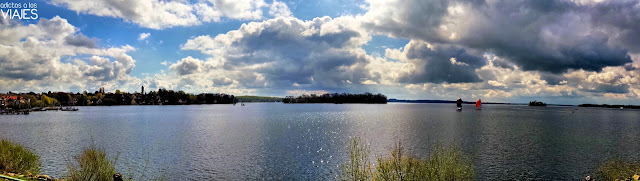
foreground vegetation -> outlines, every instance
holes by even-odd
[[[377,163],[371,164],[370,157],[370,146],[358,137],[351,140],[349,151],[349,160],[341,165],[339,179],[344,180],[461,180],[475,180],[474,169],[470,160],[458,147],[439,144],[433,149],[428,157],[423,159],[408,154],[400,142],[394,145],[387,156],[376,157]],[[110,157],[104,149],[98,148],[92,143],[89,148],[85,149],[82,153],[74,158],[74,163],[68,165],[68,175],[64,176],[66,180],[74,181],[78,180],[87,181],[109,181],[114,180],[114,174],[118,173],[115,167],[118,157]],[[40,168],[40,157],[31,150],[3,138],[0,142],[0,174],[26,180],[51,180],[47,175],[38,175]],[[626,161],[618,157],[605,161],[597,168],[595,177],[599,180],[640,180],[640,161]],[[136,169],[129,168],[127,173],[122,180],[140,180],[145,179],[145,165],[140,175],[135,175]],[[168,180],[165,176],[160,176],[152,180]]]
[[[123,180],[127,180],[130,181],[147,179],[144,174],[146,167],[147,162],[141,172],[142,174],[138,175],[134,172],[139,169],[133,168],[129,168],[128,172],[124,175],[117,172],[115,167],[118,157],[109,157],[104,149],[96,147],[94,143],[92,142],[91,146],[83,151],[83,153],[75,158],[75,163],[68,166],[68,174],[65,180],[72,181],[111,181],[115,180],[116,175]],[[152,179],[154,180],[168,180],[163,176]]]
[[[117,158],[109,158],[104,150],[96,148],[93,142],[89,148],[84,150],[83,153],[75,158],[76,163],[68,166],[69,173],[68,178],[69,181],[108,181],[113,180],[113,176],[116,172],[115,165]]]
[[[339,103],[337,104],[344,103],[380,103],[384,104],[387,103],[387,96],[380,94],[373,94],[368,92],[363,94],[335,93],[329,94],[331,93],[324,94],[319,96],[315,94],[307,95],[302,95],[298,97],[288,96],[283,99],[283,103]]]
[[[0,172],[16,173],[25,174],[38,174],[40,170],[40,160],[39,156],[30,150],[18,144],[13,143],[3,138],[0,142]]]
[[[137,176],[134,172],[138,169],[130,168],[125,176],[120,175],[116,170],[115,166],[117,161],[117,157],[109,157],[104,149],[96,147],[92,142],[89,148],[85,149],[82,153],[74,158],[74,163],[68,164],[68,175],[65,176],[64,180],[73,181],[113,181],[116,173],[124,180],[141,180],[146,179],[144,175],[146,167],[141,170],[142,174]],[[52,180],[51,177],[44,175],[38,175],[40,168],[40,160],[38,155],[18,144],[2,139],[0,142],[0,174],[14,178],[26,180]],[[152,180],[168,180],[163,175]]]
[[[640,180],[640,162],[634,161],[625,161],[618,157],[616,158],[610,159],[601,164],[598,168],[597,173],[597,177],[601,180]]]
[[[386,157],[378,157],[376,166],[372,167],[372,165],[369,161],[369,146],[357,137],[351,140],[350,151],[350,160],[342,165],[340,175],[340,180],[419,180],[423,181],[436,180],[475,180],[473,165],[466,156],[456,147],[439,145],[434,149],[429,157],[425,159],[420,159],[406,153],[401,143],[397,143],[390,151],[390,155]]]

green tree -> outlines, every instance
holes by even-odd
[[[80,96],[80,100],[78,100],[78,103],[81,105],[88,105],[89,96],[88,96],[85,94],[84,94]]]
[[[41,99],[44,105],[42,106],[49,106],[53,104],[53,99],[43,94],[41,97]]]

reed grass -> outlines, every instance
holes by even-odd
[[[425,159],[421,159],[411,155],[406,152],[401,142],[397,142],[386,157],[378,157],[376,165],[373,172],[368,160],[369,148],[360,138],[357,137],[352,139],[350,147],[350,160],[342,166],[341,173],[341,180],[385,180],[389,181],[404,180],[410,181],[417,180],[421,181],[440,180],[474,180],[475,178],[473,166],[470,160],[458,147],[439,144],[433,149],[429,157]]]
[[[76,164],[70,164],[68,167],[69,172],[67,178],[68,181],[113,181],[113,176],[116,172],[115,167],[115,163],[118,158],[109,158],[106,153],[104,149],[98,148],[92,142],[90,148],[84,150],[82,154],[76,157],[75,158]]]

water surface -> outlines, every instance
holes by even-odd
[[[410,153],[422,157],[428,156],[431,149],[439,142],[458,145],[472,160],[479,180],[518,180],[531,179],[554,180],[577,180],[593,174],[599,163],[610,157],[619,156],[628,159],[640,159],[637,149],[640,144],[640,111],[597,108],[580,108],[571,113],[572,107],[534,107],[511,105],[486,105],[482,111],[474,111],[469,104],[462,112],[455,111],[455,104],[305,104],[253,103],[246,106],[217,105],[80,107],[80,112],[34,112],[29,115],[0,115],[0,137],[10,139],[36,151],[41,157],[43,173],[57,177],[65,176],[67,164],[93,141],[97,146],[105,149],[110,155],[118,157],[117,168],[120,172],[138,171],[138,175],[145,173],[140,179],[153,178],[161,175],[182,180],[263,180],[333,180],[339,172],[339,165],[347,159],[349,140],[354,136],[360,136],[371,144],[372,157],[388,155],[388,150],[397,141],[401,141]]]

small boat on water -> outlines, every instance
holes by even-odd
[[[478,99],[477,103],[476,101],[476,110],[481,110],[482,106],[481,99]]]
[[[61,111],[78,111],[78,109],[76,108],[70,107],[65,108],[61,109]]]

